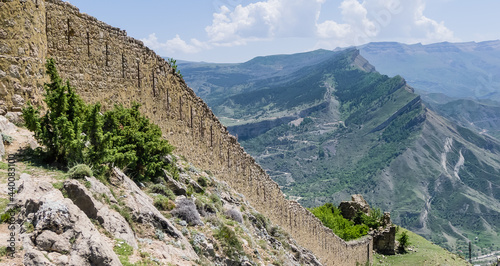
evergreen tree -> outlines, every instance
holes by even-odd
[[[23,111],[23,116],[29,129],[35,133],[35,137],[45,148],[46,161],[59,163],[63,166],[70,166],[74,164],[83,162],[93,166],[94,170],[102,174],[109,165],[118,166],[133,178],[137,180],[149,179],[162,175],[162,169],[174,170],[163,158],[175,149],[163,138],[159,127],[140,114],[140,104],[134,103],[132,108],[125,108],[121,105],[115,105],[114,109],[103,114],[99,103],[87,106],[67,81],[64,85],[56,69],[54,59],[48,59],[46,65],[48,74],[51,82],[44,85],[46,92],[44,101],[47,103],[48,111],[40,118],[40,110],[33,107],[30,103]]]
[[[29,104],[23,111],[23,116],[29,129],[35,132],[35,138],[46,147],[46,157],[49,161],[53,161],[64,165],[77,162],[82,161],[82,152],[83,148],[82,129],[83,111],[85,108],[85,104],[69,84],[69,81],[64,84],[58,73],[53,59],[48,59],[46,64],[47,72],[50,78],[51,82],[44,85],[46,91],[44,100],[47,104],[48,110],[40,119],[40,111]]]

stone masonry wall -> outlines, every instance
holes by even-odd
[[[176,147],[176,153],[181,154],[199,168],[211,171],[245,196],[254,207],[290,233],[298,243],[314,252],[325,265],[353,265],[372,261],[372,239],[368,237],[356,241],[346,242],[342,240],[297,202],[286,200],[278,186],[228,132],[209,108],[185,83],[173,70],[167,62],[137,40],[127,36],[125,31],[110,26],[88,15],[80,13],[78,9],[67,3],[57,0],[3,0],[0,4],[0,79],[0,112],[17,111],[28,101],[38,104],[42,104],[43,84],[47,79],[44,68],[45,59],[51,57],[55,59],[62,79],[69,79],[76,90],[87,102],[101,102],[105,109],[118,102],[130,107],[134,100],[142,104],[141,111],[161,128],[165,138]]]

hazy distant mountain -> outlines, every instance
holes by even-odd
[[[421,99],[401,76],[390,77],[380,74],[354,49],[336,52],[322,50],[290,56],[261,57],[242,64],[181,64],[180,68],[187,82],[194,88],[202,88],[198,92],[233,133],[238,135],[241,143],[280,185],[286,194],[307,206],[314,206],[329,201],[338,202],[353,193],[361,193],[373,204],[391,212],[393,220],[452,250],[465,250],[469,240],[485,250],[498,249],[500,228],[500,143],[486,135],[481,135],[443,117],[423,105]]]
[[[378,72],[391,76],[398,75],[404,76],[408,83],[419,91],[430,93],[442,93],[448,96],[459,98],[486,99],[500,101],[500,40],[477,43],[473,42],[463,43],[450,43],[446,42],[426,45],[417,44],[409,45],[391,42],[371,43],[360,47],[361,55],[377,67]]]

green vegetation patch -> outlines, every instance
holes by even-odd
[[[130,176],[136,181],[143,180],[149,180],[162,174],[162,169],[170,170],[173,168],[164,158],[173,151],[174,147],[169,144],[167,140],[162,139],[161,129],[139,112],[140,103],[133,103],[131,108],[126,108],[121,105],[115,105],[113,109],[102,113],[100,102],[89,106],[85,103],[70,85],[69,81],[64,83],[58,73],[53,59],[48,59],[46,66],[50,81],[44,85],[46,93],[44,100],[47,104],[48,110],[42,117],[40,111],[29,104],[23,110],[23,115],[27,128],[35,133],[35,139],[45,147],[41,153],[48,163],[56,163],[63,167],[83,163],[90,165],[99,176],[108,173],[110,164],[125,169],[125,173]]]
[[[223,225],[222,226],[222,227],[216,231],[215,235],[214,236],[221,244],[224,251],[225,255],[232,259],[238,259],[239,255],[243,253],[243,247],[236,234],[230,227]]]
[[[470,265],[464,259],[457,255],[451,253],[439,246],[430,242],[422,237],[408,230],[401,228],[396,235],[396,239],[399,239],[405,232],[411,241],[410,247],[412,250],[408,249],[408,253],[399,254],[391,256],[383,256],[379,254],[375,254],[374,265]]]
[[[331,229],[338,236],[347,241],[359,238],[368,234],[369,228],[366,224],[355,224],[354,222],[344,218],[341,214],[340,210],[337,207],[330,203],[326,203],[326,204],[309,210],[327,227]]]
[[[93,172],[89,166],[84,164],[79,164],[77,165],[76,165],[69,170],[67,174],[69,178],[74,179],[79,179],[93,176]]]

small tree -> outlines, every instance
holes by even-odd
[[[30,104],[23,110],[23,116],[29,129],[35,133],[35,138],[45,146],[46,150],[46,159],[60,163],[64,165],[81,161],[83,148],[82,123],[84,119],[83,114],[86,107],[84,103],[81,99],[74,91],[68,81],[64,84],[58,73],[53,59],[48,59],[46,65],[47,71],[45,72],[49,75],[51,82],[44,85],[46,91],[44,101],[47,103],[48,111],[40,118],[40,111],[36,109]]]
[[[406,231],[403,231],[398,239],[399,245],[399,249],[402,253],[406,252],[406,248],[410,245],[409,236]]]
[[[29,129],[35,133],[35,137],[45,148],[46,161],[59,163],[65,167],[74,165],[82,162],[92,166],[101,175],[109,165],[114,165],[123,169],[135,179],[149,179],[162,175],[162,169],[167,169],[175,173],[175,169],[163,158],[173,151],[174,147],[162,138],[161,129],[139,113],[140,104],[134,103],[132,108],[125,108],[121,105],[116,105],[114,109],[102,114],[100,104],[86,105],[70,85],[69,81],[64,84],[59,76],[53,59],[48,59],[46,66],[51,82],[44,85],[46,90],[45,99],[48,109],[44,115],[40,117],[40,110],[34,108],[30,103],[23,111],[23,116]]]

